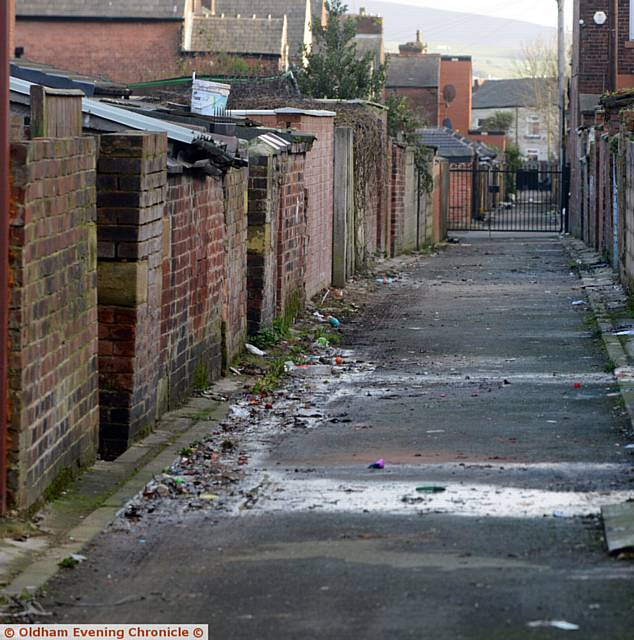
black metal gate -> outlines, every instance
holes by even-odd
[[[561,193],[564,183],[560,169],[556,164],[545,162],[529,162],[519,166],[460,164],[451,165],[450,172],[448,230],[474,231],[559,232],[563,230],[562,202]]]

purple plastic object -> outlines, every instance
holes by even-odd
[[[385,465],[385,463],[384,459],[380,459],[367,467],[370,469],[384,469]]]

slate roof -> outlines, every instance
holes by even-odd
[[[438,155],[446,159],[451,163],[466,162],[470,162],[477,156],[482,159],[486,158],[491,159],[496,157],[497,152],[482,143],[470,141],[454,131],[444,127],[437,128],[424,128],[417,131],[419,142],[423,145],[436,148],[438,152]]]
[[[282,56],[287,43],[286,22],[285,17],[277,18],[227,17],[214,17],[194,16],[192,25],[191,52],[211,52],[244,53]]]
[[[544,79],[520,78],[521,79],[488,80],[473,93],[473,109],[507,108],[518,107],[532,107],[537,106],[538,100],[536,96],[536,89],[544,96],[548,94],[549,84],[555,88],[554,80]],[[553,105],[557,100],[557,93],[556,88],[552,93]]]
[[[281,18],[286,14],[288,22],[288,32],[289,54],[291,58],[297,58],[299,49],[304,43],[305,25],[310,19],[311,10],[308,0],[216,0],[215,15],[250,17],[254,15],[263,19],[270,15],[274,18]]]
[[[16,16],[21,17],[47,17],[70,18],[131,19],[135,18],[164,20],[169,19],[183,19],[186,0],[16,0]]]
[[[390,56],[388,60],[386,87],[391,88],[406,88],[404,87],[416,88],[439,87],[440,65],[441,56],[436,54],[428,54],[428,55],[412,57]]]

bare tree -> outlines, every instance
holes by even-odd
[[[537,40],[531,43],[522,45],[522,53],[516,64],[516,77],[528,79],[525,100],[527,107],[532,107],[539,116],[547,137],[549,153],[553,157],[557,154],[558,144],[558,68],[557,61],[558,57],[556,41],[551,42]]]

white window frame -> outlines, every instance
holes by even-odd
[[[541,139],[542,136],[541,131],[542,118],[537,114],[530,114],[526,116],[526,122],[527,126],[526,131],[526,138],[533,139]],[[540,132],[541,133],[537,134],[531,133],[531,125],[533,125],[538,123]]]
[[[539,155],[540,157],[539,149],[526,149],[526,157],[528,161],[539,161]],[[531,160],[530,156],[534,156],[533,160],[532,158]]]

